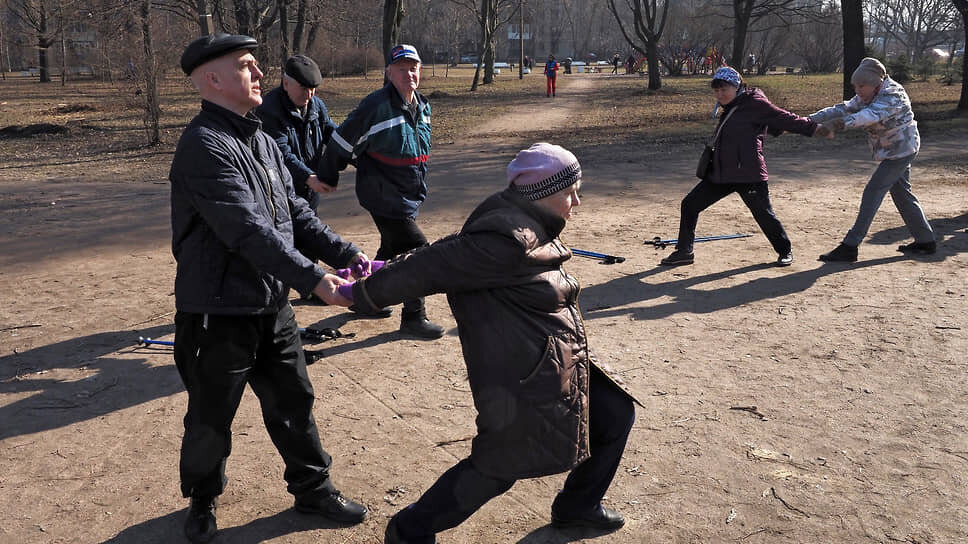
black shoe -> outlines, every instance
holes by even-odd
[[[826,262],[853,262],[857,261],[858,255],[858,250],[857,246],[853,246],[841,243],[833,250],[828,253],[820,255],[819,260]]]
[[[399,531],[397,521],[397,516],[395,515],[390,519],[385,532],[384,544],[436,544],[436,539],[432,536],[421,541],[407,540],[402,537]]]
[[[368,511],[366,507],[342,496],[338,491],[329,495],[317,498],[307,499],[296,499],[294,507],[298,512],[309,514],[316,514],[336,522],[350,524],[359,524],[366,518]]]
[[[671,254],[660,261],[660,265],[671,266],[676,266],[692,264],[694,263],[694,253],[691,251],[686,251],[677,249]]]
[[[392,315],[392,308],[388,307],[379,308],[376,311],[370,312],[354,304],[348,307],[349,310],[363,317],[374,318],[385,318]]]
[[[444,333],[444,328],[430,321],[425,317],[419,316],[410,318],[406,317],[402,319],[399,331],[403,334],[413,336],[424,339],[436,339],[442,337]]]
[[[617,511],[600,505],[598,509],[584,516],[573,518],[567,518],[559,517],[553,513],[551,525],[557,528],[588,528],[600,530],[607,530],[614,531],[624,526],[625,522],[625,518]]]
[[[780,267],[790,266],[793,263],[794,259],[792,251],[789,251],[784,254],[781,254],[776,261],[776,265]]]
[[[216,513],[216,497],[192,497],[188,515],[184,527],[184,533],[188,540],[193,543],[206,543],[212,540],[217,532]]]
[[[935,240],[930,242],[914,242],[899,246],[897,250],[904,253],[911,253],[921,255],[927,255],[936,253],[937,249],[937,244]]]

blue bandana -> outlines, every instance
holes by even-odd
[[[713,80],[722,80],[738,88],[741,86],[741,76],[736,70],[727,66],[725,66],[720,68],[714,73]]]

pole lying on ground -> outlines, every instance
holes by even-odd
[[[700,242],[740,238],[751,237],[751,234],[731,234],[727,235],[720,235],[696,237],[693,242]],[[656,237],[651,240],[647,240],[643,243],[647,245],[651,244],[658,248],[664,248],[669,245],[673,245],[677,243],[679,239],[661,239],[660,237]]]
[[[155,345],[174,346],[174,342],[168,341],[154,340],[150,338],[138,337],[138,345],[141,346]]]
[[[624,262],[626,258],[622,257],[589,251],[573,248],[569,248],[574,255],[578,256],[601,259],[603,264],[612,264]]]

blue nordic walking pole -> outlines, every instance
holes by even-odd
[[[578,256],[601,259],[603,264],[612,264],[624,262],[626,258],[618,256],[610,255],[573,248],[569,248],[574,255]]]
[[[141,346],[155,345],[174,346],[174,342],[168,341],[154,340],[150,338],[138,337],[138,345]]]
[[[740,238],[751,237],[751,234],[731,234],[727,235],[720,235],[696,237],[693,242],[700,242]],[[669,245],[673,245],[677,243],[679,239],[661,239],[660,237],[656,237],[651,240],[647,240],[644,242],[646,245],[651,244],[658,248],[664,248]]]

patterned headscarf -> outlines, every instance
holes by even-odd
[[[720,68],[714,73],[713,80],[722,80],[738,88],[741,86],[742,79],[739,73],[735,69],[725,66]]]

